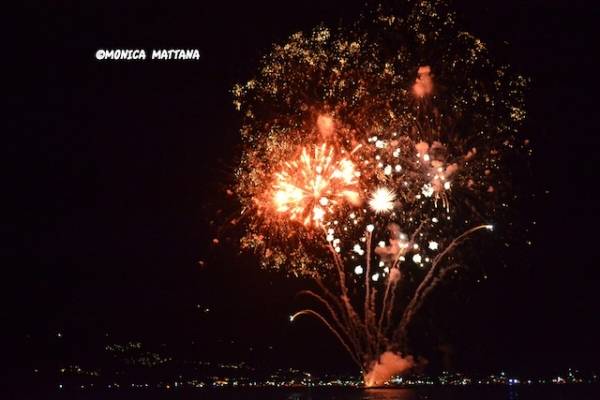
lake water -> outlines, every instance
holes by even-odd
[[[160,399],[205,400],[539,400],[600,400],[600,385],[551,385],[549,386],[490,387],[447,387],[408,389],[363,389],[341,388],[296,389],[284,388],[252,388],[234,389],[228,388],[212,389],[160,391],[156,390],[122,391],[80,392],[59,392],[32,397],[26,396],[22,398],[42,399],[53,398],[68,400],[95,400],[99,399],[114,400],[156,400]]]

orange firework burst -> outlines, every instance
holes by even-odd
[[[360,174],[357,170],[352,160],[343,153],[338,156],[334,148],[325,144],[303,147],[297,159],[283,163],[281,170],[275,173],[271,200],[267,207],[272,209],[277,213],[293,221],[298,221],[307,226],[321,226],[328,215],[334,213],[336,208],[347,202],[355,205],[359,203],[360,197],[358,190],[358,178]]]

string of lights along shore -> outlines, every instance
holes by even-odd
[[[468,266],[468,255],[479,250],[464,243],[467,239],[490,240],[499,235],[509,236],[511,205],[516,196],[510,180],[511,158],[530,155],[529,143],[520,129],[525,118],[524,95],[528,80],[514,73],[508,65],[495,63],[484,42],[459,27],[454,14],[445,1],[410,1],[400,8],[378,6],[364,13],[357,21],[334,29],[321,25],[308,32],[297,32],[265,53],[253,78],[233,88],[234,105],[242,114],[243,155],[236,172],[235,192],[240,202],[239,218],[231,222],[243,228],[241,247],[256,252],[264,267],[277,269],[292,277],[311,277],[320,289],[301,292],[314,301],[314,307],[300,310],[289,319],[296,321],[301,315],[317,318],[333,333],[363,373],[365,386],[381,385],[419,363],[411,354],[410,324],[422,309],[422,304],[439,283]],[[411,287],[409,296],[399,294],[408,277],[419,282]]]

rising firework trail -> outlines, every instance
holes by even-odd
[[[482,230],[493,230],[490,221],[504,222],[514,196],[510,188],[510,156],[524,149],[528,141],[519,138],[519,129],[524,118],[523,97],[526,79],[512,73],[508,66],[494,64],[483,41],[456,27],[455,16],[442,1],[417,1],[401,13],[381,7],[365,15],[350,28],[328,29],[321,26],[308,33],[295,33],[284,43],[275,45],[263,59],[256,77],[234,87],[234,106],[242,112],[244,150],[234,191],[240,200],[245,223],[241,246],[257,252],[264,267],[278,269],[292,275],[310,277],[318,284],[318,291],[302,292],[315,301],[316,307],[299,310],[290,320],[307,315],[318,319],[333,333],[362,371],[366,385],[382,384],[416,364],[410,353],[409,328],[432,290],[449,275],[467,266],[458,245]],[[407,276],[420,277],[420,283],[409,298],[398,297]]]

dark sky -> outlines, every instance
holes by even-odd
[[[362,3],[308,0],[293,2],[195,2],[185,5],[168,2],[65,2],[47,7],[30,3],[14,39],[17,70],[5,89],[15,113],[7,117],[9,175],[4,187],[7,240],[2,250],[6,329],[18,346],[9,347],[25,366],[31,360],[75,357],[105,340],[139,340],[154,343],[203,343],[193,355],[198,358],[242,358],[265,364],[344,370],[353,366],[326,331],[310,321],[290,327],[286,317],[298,303],[293,297],[302,284],[257,269],[251,257],[232,257],[231,248],[214,249],[210,222],[240,153],[238,134],[239,118],[231,104],[230,89],[234,83],[251,77],[260,56],[273,43],[296,31],[309,29],[322,21],[332,25],[358,16]],[[451,337],[455,367],[474,370],[505,368],[532,372],[572,366],[598,369],[599,301],[596,293],[600,278],[596,227],[600,209],[595,193],[598,156],[597,109],[592,107],[592,84],[596,79],[592,25],[599,16],[594,2],[524,1],[454,2],[465,27],[492,45],[505,49],[499,56],[511,61],[516,70],[533,79],[527,103],[530,114],[526,129],[534,144],[532,192],[546,194],[531,211],[538,222],[531,259],[492,274],[486,285],[464,285],[465,293],[443,311],[447,337]],[[98,62],[93,55],[98,48],[199,48],[203,56],[196,62]],[[68,345],[57,348],[57,332]],[[207,266],[201,269],[197,260],[206,260]]]

